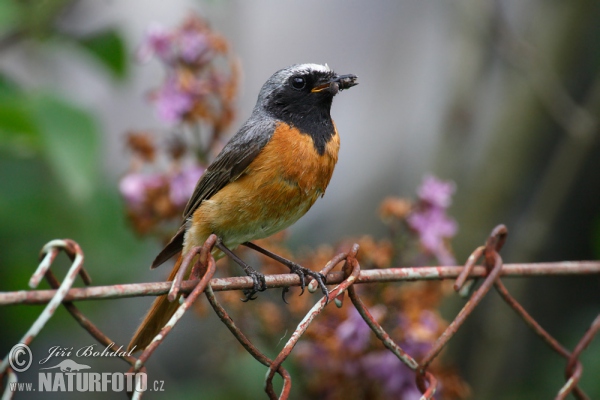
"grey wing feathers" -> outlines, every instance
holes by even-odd
[[[259,122],[251,118],[229,142],[223,149],[212,164],[208,168],[197,184],[195,189],[185,208],[183,215],[184,222],[190,217],[203,201],[208,199],[230,182],[238,178],[259,153],[270,139],[274,130],[274,122],[269,119]]]
[[[157,267],[182,250],[186,227],[185,223],[193,214],[203,201],[208,199],[229,183],[240,176],[268,142],[272,136],[275,122],[271,119],[265,118],[260,119],[260,115],[253,115],[246,123],[222,150],[215,160],[207,169],[197,184],[193,193],[185,208],[182,225],[170,241],[157,256],[151,265],[152,269]]]
[[[184,238],[185,230],[185,225],[182,225],[168,243],[155,258],[152,263],[150,268],[153,269],[159,266],[174,256],[182,250]]]

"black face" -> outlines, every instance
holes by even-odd
[[[330,89],[335,87],[332,81],[335,77],[335,73],[331,71],[330,72],[312,71],[310,72],[301,72],[293,74],[288,80],[288,85],[295,90],[299,91],[303,91],[307,93],[318,93],[322,91],[319,88],[325,89],[325,85],[329,85]]]
[[[335,132],[330,114],[330,110],[333,98],[341,89],[345,89],[355,85],[355,75],[338,76],[332,71],[328,67],[314,64],[303,64],[293,66],[276,72],[264,85],[259,96],[259,106],[273,117],[297,128],[302,132],[311,136],[319,153],[323,153],[325,144]]]
[[[295,113],[300,115],[315,112],[315,108],[319,108],[323,111],[329,112],[333,97],[338,91],[338,84],[331,81],[335,78],[335,73],[331,71],[324,72],[319,70],[299,70],[294,72],[283,80],[282,84],[271,93],[270,105],[273,111],[277,108],[279,112],[290,113]]]

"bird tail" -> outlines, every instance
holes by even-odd
[[[162,295],[157,297],[138,328],[134,334],[128,346],[128,351],[134,349],[136,351],[145,349],[170,319],[180,305],[178,300],[171,302],[168,300],[167,295]],[[182,263],[183,259],[182,255],[180,254],[169,276],[168,280],[173,281]]]

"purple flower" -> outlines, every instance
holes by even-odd
[[[163,183],[163,177],[158,175],[150,175],[139,173],[131,173],[124,176],[119,183],[119,189],[126,202],[131,206],[134,207],[141,205],[145,199],[148,189],[160,187]]]
[[[437,335],[439,327],[439,319],[431,310],[422,310],[417,322],[411,322],[405,315],[401,314],[399,320],[399,325],[402,329],[404,333],[404,339],[400,345],[408,353],[415,358],[419,358],[423,356],[430,350]]]
[[[171,202],[177,206],[184,206],[193,193],[193,192],[198,181],[204,172],[204,168],[197,166],[193,166],[174,175],[170,181],[170,190],[169,195]]]
[[[347,349],[351,352],[355,352],[356,353],[366,349],[369,342],[371,332],[370,328],[355,308],[351,308],[347,319],[338,326],[335,333],[343,347]]]
[[[182,32],[179,38],[179,50],[181,59],[188,63],[203,63],[209,60],[209,53],[210,48],[208,39],[206,35],[194,30],[189,30]]]
[[[157,91],[154,100],[157,110],[158,116],[164,121],[168,123],[175,123],[180,122],[185,114],[190,111],[194,103],[193,95],[180,89],[175,79],[169,77],[165,82],[162,88]]]
[[[454,264],[455,260],[444,242],[444,239],[451,238],[456,234],[458,227],[455,221],[446,215],[446,208],[450,206],[455,188],[454,183],[450,181],[446,182],[442,181],[431,175],[427,175],[424,179],[417,192],[420,200],[421,201],[417,210],[412,214],[407,217],[407,224],[418,234],[421,244],[426,251],[436,256],[439,262],[446,265]]]
[[[446,248],[444,242],[444,238],[450,238],[456,234],[458,228],[456,222],[447,216],[444,209],[436,208],[426,208],[408,216],[407,221],[411,228],[415,230],[419,236],[422,246],[426,249],[438,257],[443,264],[453,264],[454,260]]]
[[[173,58],[173,39],[171,34],[163,27],[157,24],[151,24],[148,29],[143,43],[137,53],[138,60],[145,62],[155,55],[162,60],[166,62],[171,62]]]
[[[449,207],[451,203],[452,197],[455,191],[455,184],[451,181],[442,181],[431,175],[427,175],[424,179],[417,191],[419,198],[423,201],[435,207],[444,208],[444,209]]]
[[[429,310],[423,310],[420,317],[419,321],[422,328],[427,334],[428,337],[434,337],[440,325],[439,320],[435,313]]]
[[[405,400],[418,399],[422,396],[415,384],[415,373],[407,366],[403,363],[390,351],[384,350],[370,353],[363,357],[362,362],[363,367],[367,376],[376,381],[380,382],[385,393],[391,398],[396,398]]]

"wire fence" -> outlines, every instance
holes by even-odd
[[[259,362],[268,367],[264,388],[270,399],[288,399],[291,389],[291,376],[282,365],[311,323],[331,302],[341,308],[346,294],[357,311],[384,346],[415,372],[415,379],[423,399],[433,399],[438,388],[437,378],[427,369],[489,291],[494,287],[502,298],[551,349],[565,359],[565,383],[561,388],[558,383],[556,399],[564,399],[571,393],[578,399],[589,399],[578,384],[583,372],[579,357],[600,329],[600,313],[594,320],[572,352],[566,349],[539,324],[508,291],[502,282],[501,277],[600,274],[600,262],[591,261],[521,264],[504,264],[499,253],[506,239],[507,229],[502,224],[493,230],[484,245],[476,248],[463,266],[413,267],[362,270],[357,260],[358,245],[354,245],[349,252],[338,254],[329,261],[321,271],[327,278],[327,284],[336,285],[329,293],[329,299],[322,297],[303,318],[279,354],[272,360],[263,354],[244,334],[216,298],[214,291],[250,289],[254,283],[250,277],[215,278],[215,261],[211,254],[217,236],[210,236],[203,246],[196,248],[185,256],[180,272],[172,282],[167,282],[72,288],[75,278],[80,274],[86,286],[92,282],[83,265],[83,252],[77,243],[68,239],[51,241],[42,248],[42,261],[28,283],[34,290],[44,277],[53,289],[6,292],[0,292],[0,305],[27,304],[48,304],[44,310],[18,343],[29,345],[39,333],[60,305],[64,305],[73,318],[101,344],[116,352],[123,348],[108,337],[80,312],[73,301],[109,299],[167,294],[172,302],[181,294],[184,299],[174,315],[137,359],[122,351],[118,356],[131,366],[127,373],[137,378],[139,372],[146,372],[145,365],[153,353],[199,296],[204,293],[216,314],[245,349]],[[380,282],[456,279],[453,289],[464,292],[468,280],[484,279],[472,293],[469,300],[422,359],[417,360],[401,348],[371,314],[355,290],[355,284],[370,284]],[[10,353],[4,358],[0,367],[0,381],[6,381],[3,399],[11,399],[15,393],[12,389],[17,381],[17,373],[11,368]],[[50,268],[59,251],[65,251],[73,263],[61,284]],[[267,288],[300,286],[300,279],[296,274],[266,275]],[[281,391],[278,395],[273,386],[275,373],[284,378]],[[197,254],[197,260],[193,266],[190,279],[183,282],[183,275]],[[135,386],[132,399],[140,399],[144,393]],[[319,289],[314,279],[307,288],[312,291]],[[331,272],[338,264],[342,264],[341,271]]]

